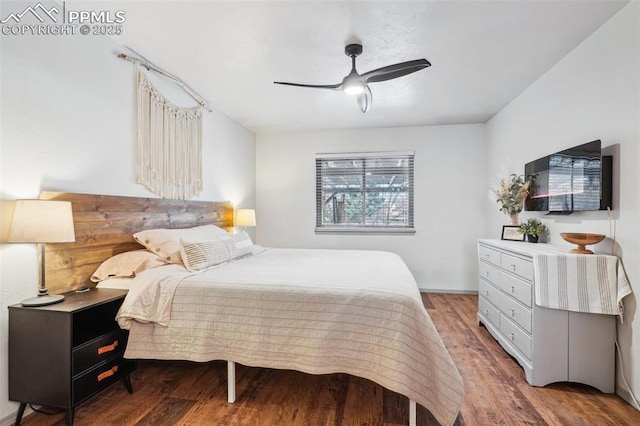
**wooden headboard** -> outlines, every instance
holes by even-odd
[[[182,201],[161,199],[54,192],[42,192],[40,198],[44,199],[70,201],[72,206],[76,239],[76,243],[46,244],[45,272],[47,286],[51,293],[63,293],[85,286],[93,286],[90,277],[100,264],[111,256],[124,252],[144,248],[131,237],[134,233],[144,229],[165,228],[186,228],[199,225],[212,224],[230,230],[233,225],[233,205],[228,202]]]

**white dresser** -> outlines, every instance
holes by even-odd
[[[550,245],[496,240],[478,240],[479,269],[479,296],[478,319],[509,354],[513,356],[524,369],[527,382],[534,386],[543,386],[555,382],[567,381],[588,384],[606,393],[613,393],[615,389],[615,349],[616,317],[611,315],[590,314],[543,308],[534,304],[534,288],[536,280],[534,274],[533,253],[557,254],[569,252]]]

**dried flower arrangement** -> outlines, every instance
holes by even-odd
[[[518,217],[524,206],[524,201],[529,193],[530,181],[521,176],[512,173],[509,178],[500,180],[500,187],[493,190],[499,210],[511,218],[513,225],[518,225]]]

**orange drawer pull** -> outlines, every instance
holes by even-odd
[[[99,356],[100,355],[109,352],[114,351],[118,345],[118,340],[116,340],[110,345],[108,345],[98,348],[97,352]]]
[[[97,380],[98,382],[103,380],[114,375],[118,370],[118,365],[114,366],[110,369],[102,373],[97,376]]]

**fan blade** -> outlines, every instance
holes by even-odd
[[[332,89],[337,89],[341,87],[342,83],[331,85],[315,85],[301,84],[285,82],[274,82],[274,84],[278,84],[285,85],[301,87],[315,88]]]
[[[364,81],[368,83],[386,81],[392,79],[398,78],[431,66],[430,62],[425,59],[419,59],[395,64],[387,66],[367,72],[361,75]]]
[[[364,86],[365,90],[365,91],[357,96],[357,101],[360,108],[363,113],[365,113],[369,111],[372,105],[372,93],[370,89],[367,85]]]

